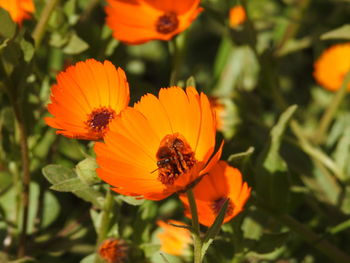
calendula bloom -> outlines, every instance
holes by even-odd
[[[53,85],[51,92],[51,104],[48,105],[48,111],[55,117],[49,117],[45,118],[46,123],[52,127],[58,129],[57,134],[61,134],[70,138],[74,138],[92,140],[98,140],[102,138],[108,129],[110,122],[129,104],[129,88],[124,71],[120,68],[116,69],[110,61],[99,62],[93,59],[89,59],[84,62],[79,62],[73,66],[68,67],[65,71],[58,74],[57,79],[57,84]]]
[[[182,228],[170,225],[169,223],[176,225],[183,226],[187,226],[183,223],[175,220],[169,220],[168,223],[161,221],[157,221],[158,226],[164,230],[156,236],[160,239],[161,245],[160,250],[164,252],[172,255],[179,256],[186,254],[187,250],[188,250],[189,246],[192,242],[191,234],[189,230],[185,228]]]
[[[179,1],[173,0],[132,0],[128,1],[122,0],[107,0],[108,4],[106,8],[108,26],[113,30],[113,34],[116,39],[131,44],[140,44],[152,40],[168,40],[188,28],[192,22],[202,10],[199,6],[198,8],[200,0],[183,0]]]
[[[246,13],[244,7],[240,5],[238,5],[233,7],[232,7],[229,12],[229,19],[230,25],[233,29],[234,28],[240,25],[245,22],[246,18]]]
[[[350,68],[350,43],[340,44],[334,45],[324,51],[315,63],[314,66],[314,72],[313,74],[317,82],[322,86],[329,90],[333,91],[338,90],[341,86],[347,73],[349,72]],[[350,82],[347,87],[350,92]]]
[[[188,186],[206,173],[220,159],[222,145],[214,156],[216,126],[214,114],[211,109],[207,96],[203,93],[199,94],[193,87],[186,88],[186,92],[178,87],[162,88],[159,93],[159,99],[151,94],[146,94],[134,107],[124,110],[110,125],[110,130],[104,138],[104,143],[96,143],[95,150],[99,167],[96,172],[101,179],[111,185],[113,190],[124,195],[141,196],[146,199],[155,200],[161,200],[176,192],[186,190]]]
[[[211,226],[215,220],[226,200],[228,200],[228,205],[223,223],[230,221],[234,217],[243,210],[243,207],[247,200],[250,196],[251,188],[248,187],[247,183],[242,181],[242,176],[239,170],[229,165],[224,161],[219,161],[207,175],[203,177],[201,181],[194,187],[193,191],[196,201],[198,213],[199,221],[202,225]],[[181,194],[180,198],[185,207],[185,215],[191,219],[191,215],[187,196]]]
[[[106,261],[110,263],[123,263],[127,256],[127,252],[128,248],[126,244],[123,240],[121,240],[114,238],[111,238],[104,240],[99,247],[98,252],[99,256]]]
[[[31,17],[31,13],[35,12],[35,7],[33,1],[31,0],[0,0],[0,8],[2,8],[6,10],[10,15],[13,21],[19,24],[21,24],[24,19],[27,19]]]

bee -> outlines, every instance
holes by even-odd
[[[156,154],[157,164],[156,162],[158,168],[151,172],[159,171],[159,178],[163,183],[168,184],[174,181],[179,176],[187,172],[195,163],[194,154],[191,149],[189,145],[183,139],[178,137],[178,134],[173,134],[171,135],[167,135],[162,141],[158,150]]]

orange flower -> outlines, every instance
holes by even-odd
[[[0,8],[2,8],[9,12],[10,15],[13,21],[19,24],[21,24],[24,19],[27,19],[31,17],[30,13],[32,13],[35,11],[35,7],[33,1],[31,0],[0,0]]]
[[[126,243],[122,240],[119,240],[115,238],[109,238],[102,242],[98,250],[98,255],[105,260],[110,263],[120,263],[124,261],[125,258],[126,260],[127,254],[127,247]]]
[[[49,117],[45,118],[46,123],[53,128],[59,129],[56,133],[70,138],[74,138],[92,140],[97,140],[103,137],[108,128],[110,121],[116,117],[129,103],[129,88],[124,71],[120,68],[116,69],[111,62],[105,60],[103,64],[93,59],[89,59],[84,62],[79,62],[74,66],[68,67],[66,71],[59,73],[57,77],[57,84],[52,86],[51,102],[48,106],[48,110],[55,117]]]
[[[196,201],[199,220],[200,223],[206,226],[211,226],[215,220],[222,207],[227,199],[229,200],[227,211],[223,222],[225,223],[229,221],[244,209],[243,207],[250,195],[251,190],[246,183],[242,181],[242,176],[239,170],[230,166],[224,161],[219,161],[207,175],[195,186],[193,191]],[[185,215],[191,219],[191,215],[187,198],[184,194],[179,196],[185,207]]]
[[[237,6],[231,8],[229,14],[230,25],[233,29],[234,28],[240,25],[245,22],[246,18],[246,14],[245,10],[241,5],[237,5]]]
[[[106,8],[108,26],[113,30],[114,37],[119,40],[131,44],[140,44],[155,39],[164,40],[168,40],[188,28],[191,23],[203,9],[198,7],[200,0],[183,0],[179,1],[169,0],[131,0],[127,1],[123,0],[107,0],[108,4]]]
[[[215,118],[206,95],[201,92],[200,96],[193,87],[186,88],[186,92],[177,86],[165,89],[161,89],[159,93],[159,99],[151,94],[144,95],[140,101],[131,108],[126,109],[110,124],[110,130],[104,138],[105,143],[96,143],[95,150],[99,167],[97,171],[99,177],[106,182],[113,186],[113,190],[124,195],[141,196],[146,199],[155,200],[161,200],[176,192],[185,190],[193,182],[208,171],[220,158],[222,145],[217,153],[211,158],[215,145]]]
[[[178,225],[185,226],[187,225],[183,223],[175,220],[169,220],[168,223],[161,221],[157,221],[157,224],[165,230],[157,235],[161,242],[161,246],[160,250],[171,255],[180,256],[185,254],[188,248],[192,241],[191,235],[190,231],[184,228],[176,227],[167,223]]]
[[[324,51],[315,63],[314,66],[314,72],[313,74],[318,83],[327,89],[333,91],[338,90],[341,86],[343,82],[346,75],[350,69],[350,42],[347,43],[334,45]],[[348,85],[348,89],[350,92],[350,82]]]
[[[211,97],[209,98],[210,104],[211,106],[216,115],[216,126],[218,131],[222,131],[224,128],[224,117],[226,112],[225,111],[225,107],[219,100],[219,98],[215,97]]]

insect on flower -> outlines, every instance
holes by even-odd
[[[215,117],[207,97],[204,93],[198,94],[194,87],[188,87],[185,91],[178,87],[162,88],[159,93],[159,98],[151,94],[144,95],[133,107],[127,108],[111,122],[108,132],[104,138],[104,142],[95,143],[95,150],[99,167],[96,174],[103,180],[113,186],[113,190],[121,194],[135,196],[141,196],[146,199],[155,200],[161,200],[174,193],[184,190],[209,170],[220,158],[223,144],[214,154],[216,129]]]

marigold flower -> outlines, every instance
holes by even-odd
[[[179,1],[169,0],[132,0],[128,1],[122,0],[107,0],[108,4],[106,8],[107,18],[106,22],[113,31],[114,38],[129,44],[140,44],[152,40],[168,40],[188,28],[192,22],[203,9],[198,7],[200,0],[183,0]]]
[[[10,15],[13,21],[19,24],[21,24],[24,19],[28,19],[32,16],[30,14],[34,12],[35,8],[34,4],[32,0],[0,0],[0,8],[2,8],[9,12]]]
[[[314,77],[318,83],[327,89],[333,91],[338,90],[341,86],[347,73],[349,72],[350,68],[350,42],[346,43],[338,44],[332,46],[324,51],[318,59],[314,64]],[[350,82],[347,87],[350,92]]]
[[[127,251],[128,249],[126,243],[122,240],[121,240],[114,238],[109,238],[102,242],[100,246],[99,247],[98,252],[99,256],[105,260],[110,263],[122,263],[127,256]]]
[[[168,223],[161,221],[157,221],[157,223],[164,231],[160,232],[157,236],[160,240],[161,246],[160,250],[164,252],[172,255],[179,256],[184,255],[189,246],[192,242],[191,234],[189,230],[184,228],[176,227],[169,224],[170,223],[176,225],[185,226],[187,225],[183,223],[175,220],[169,220]]]
[[[102,138],[108,129],[109,123],[129,104],[129,88],[124,71],[120,68],[116,69],[110,61],[99,62],[93,59],[89,59],[84,62],[79,62],[73,66],[68,67],[65,71],[58,74],[57,79],[57,84],[52,86],[51,95],[51,104],[48,105],[48,111],[55,117],[49,117],[45,118],[46,123],[53,128],[59,129],[56,133],[70,138],[74,138],[92,140],[98,140]]]
[[[229,17],[230,25],[233,29],[234,28],[240,25],[245,22],[246,18],[246,13],[244,7],[240,5],[238,5],[233,7],[232,7],[229,12]]]
[[[204,176],[200,182],[195,186],[193,190],[196,201],[199,220],[200,223],[206,226],[211,226],[214,222],[222,207],[227,199],[229,200],[228,206],[223,223],[230,221],[234,217],[243,210],[243,207],[247,200],[250,196],[251,188],[248,187],[247,183],[242,181],[242,176],[239,170],[229,165],[224,161],[219,161],[211,170],[208,175]],[[180,198],[185,207],[185,215],[191,219],[191,216],[188,199],[185,195],[181,195]]]
[[[185,91],[178,87],[170,87],[159,91],[159,99],[151,94],[147,94],[141,98],[140,102],[136,103],[133,108],[126,109],[110,125],[110,130],[104,138],[104,143],[96,143],[95,150],[99,167],[96,174],[103,180],[113,186],[113,190],[124,195],[141,196],[146,199],[155,200],[161,200],[176,192],[185,190],[192,183],[206,173],[220,158],[222,146],[212,158],[215,146],[215,118],[206,95],[201,92],[200,96],[194,87],[188,87]]]

